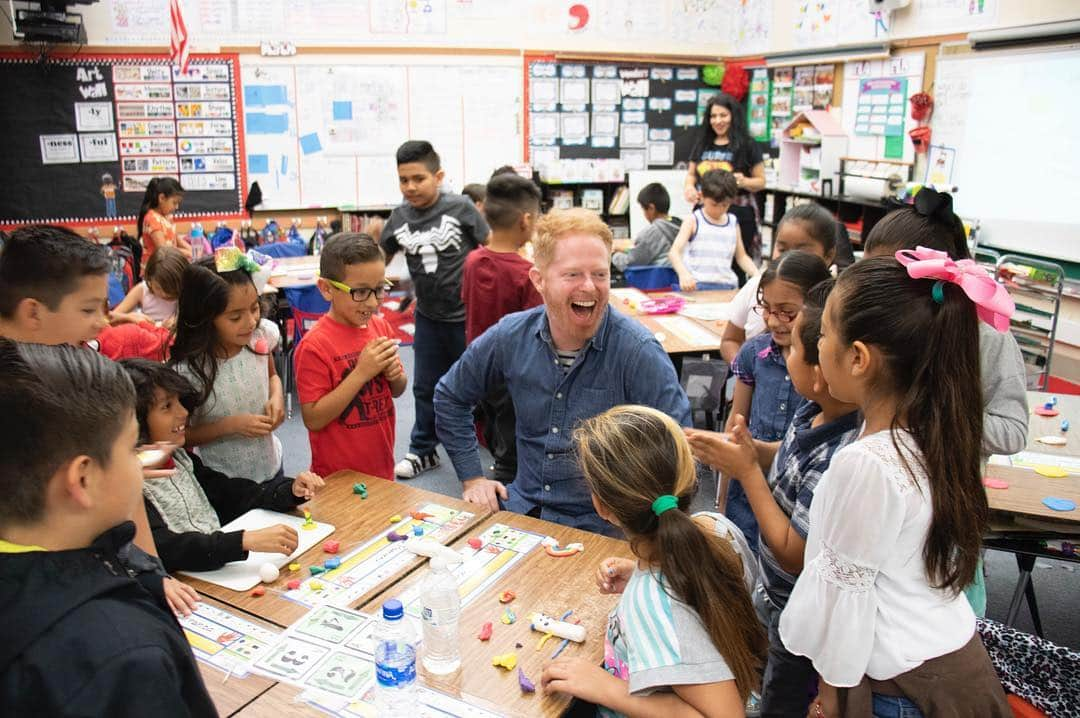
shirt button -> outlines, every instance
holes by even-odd
[[[549,460],[553,460],[554,458],[554,454],[548,452],[547,457]]]
[[[560,391],[556,394],[556,398],[558,399],[562,399],[563,395]]]
[[[789,375],[785,375],[785,381],[790,381],[790,377]]]
[[[551,489],[550,485],[545,484],[544,489],[546,491],[550,491]]]
[[[551,433],[556,433],[556,435],[559,431],[558,427],[552,427],[551,431],[553,432]]]
[[[779,407],[781,411],[782,411],[786,410],[786,402],[782,402]]]
[[[557,359],[552,362],[556,365],[560,364],[559,363],[559,361]]]

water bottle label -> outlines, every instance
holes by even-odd
[[[455,608],[450,608],[434,609],[430,607],[424,607],[421,613],[421,617],[424,624],[433,627],[443,627],[451,625],[456,625],[459,611]]]
[[[403,666],[394,666],[378,663],[376,663],[376,677],[379,684],[388,687],[394,687],[402,685],[407,685],[414,682],[416,678],[415,660]]]

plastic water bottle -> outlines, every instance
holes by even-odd
[[[421,588],[424,654],[422,660],[424,666],[430,673],[438,675],[452,673],[460,667],[461,659],[458,639],[461,602],[457,583],[444,558],[432,557],[429,562],[429,571]]]
[[[378,716],[389,718],[413,718],[416,710],[416,641],[410,623],[403,618],[403,606],[399,600],[392,599],[385,602],[382,607],[383,619],[375,629],[376,704]]]

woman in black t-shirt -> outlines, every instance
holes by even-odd
[[[698,186],[701,177],[708,171],[720,169],[734,173],[740,191],[730,210],[738,219],[747,251],[758,261],[760,257],[761,242],[759,229],[760,221],[757,204],[752,193],[765,188],[765,176],[761,150],[749,135],[746,125],[745,111],[737,100],[725,93],[720,93],[709,99],[705,109],[705,121],[701,128],[701,136],[691,151],[687,175],[684,184],[684,194],[687,201],[695,205],[700,202]]]

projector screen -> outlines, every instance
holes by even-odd
[[[954,209],[965,219],[981,222],[980,244],[1080,263],[1080,44],[1063,48],[1038,50],[983,52],[938,58],[934,97],[931,150],[927,181],[957,186]]]

